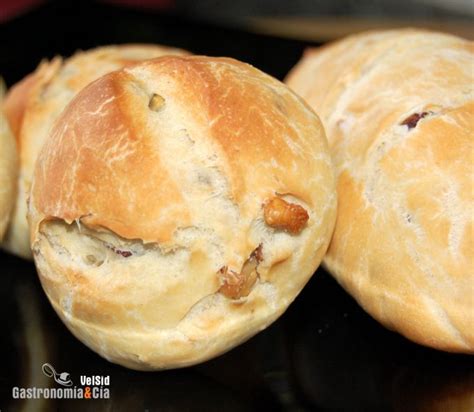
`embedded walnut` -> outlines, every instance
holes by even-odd
[[[132,256],[133,254],[131,251],[118,249],[114,246],[112,245],[106,244],[106,247],[111,250],[115,253],[122,256],[126,258]]]
[[[300,205],[289,203],[282,199],[277,197],[276,197],[265,203],[264,208],[264,217],[266,224],[273,228],[281,229],[293,234],[298,234],[303,229],[309,218],[309,216],[305,209]]]
[[[219,275],[221,278],[222,285],[218,291],[228,298],[233,299],[237,299],[248,296],[258,277],[257,267],[263,258],[262,253],[262,245],[259,245],[250,256],[244,264],[240,273],[228,269],[226,265],[219,270]]]
[[[414,113],[405,119],[405,120],[400,123],[401,125],[405,125],[410,129],[415,128],[418,122],[429,114],[428,112],[424,112],[420,113]]]
[[[149,105],[148,107],[152,110],[156,112],[160,111],[164,106],[165,104],[165,99],[161,96],[157,94],[153,94],[150,100]]]

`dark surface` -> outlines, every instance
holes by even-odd
[[[241,32],[237,30],[227,29],[173,16],[110,6],[91,2],[53,2],[0,26],[1,49],[0,58],[0,66],[1,74],[9,85],[19,80],[35,69],[41,59],[50,58],[57,54],[69,56],[79,49],[86,49],[101,45],[125,43],[154,42],[186,49],[196,54],[216,56],[230,56],[249,63],[270,74],[281,79],[298,60],[306,45],[300,42]]]
[[[2,284],[0,291],[1,348],[2,358],[0,369],[0,411],[19,410],[28,402],[11,402],[11,387],[21,385],[26,386],[39,377],[49,383],[41,374],[41,363],[50,362],[59,371],[67,371],[75,382],[83,375],[111,375],[111,400],[49,401],[41,405],[38,401],[32,401],[32,410],[93,411],[103,410],[118,411],[162,410],[169,411],[244,411],[248,410],[335,411],[468,411],[474,400],[474,361],[472,357],[442,353],[418,346],[383,328],[362,311],[326,272],[320,269],[288,311],[267,330],[225,355],[199,366],[180,370],[149,373],[136,372],[111,364],[88,349],[72,336],[54,313],[42,291],[32,264],[0,252]],[[57,54],[70,55],[77,49],[85,49],[104,44],[130,42],[155,42],[184,48],[200,54],[231,56],[248,62],[281,79],[299,58],[306,45],[299,42],[255,35],[216,27],[175,17],[134,11],[89,3],[73,6],[64,3],[49,4],[1,27],[0,71],[10,85],[34,69],[41,58]]]

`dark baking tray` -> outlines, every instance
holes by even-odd
[[[76,340],[54,314],[42,291],[32,264],[0,252],[1,281],[0,298],[1,341],[0,390],[0,411],[20,410],[28,405],[32,410],[61,411],[156,411],[242,411],[253,410],[328,411],[468,411],[474,405],[474,362],[472,357],[439,352],[419,346],[382,327],[365,313],[323,269],[319,269],[301,294],[282,317],[269,328],[239,347],[218,358],[198,366],[179,370],[145,373],[128,370],[105,361]],[[0,26],[0,71],[9,86],[33,70],[42,58],[71,54],[78,49],[86,49],[99,45],[130,42],[153,42],[184,48],[198,54],[233,57],[248,62],[281,80],[295,63],[308,43],[253,34],[151,11],[138,11],[92,2],[53,2]],[[107,400],[82,400],[12,401],[12,387],[45,381],[40,365],[48,361],[59,371],[67,371],[74,380],[80,375],[110,375],[111,398]],[[404,268],[400,266],[400,276],[405,276]]]

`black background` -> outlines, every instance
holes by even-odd
[[[472,357],[443,353],[419,346],[383,328],[363,312],[324,270],[320,269],[287,312],[267,330],[225,355],[204,364],[180,370],[149,373],[136,372],[109,363],[85,347],[70,334],[54,313],[41,290],[33,264],[0,252],[2,285],[0,291],[1,350],[0,379],[0,410],[19,410],[26,402],[11,402],[11,387],[30,383],[32,369],[39,370],[41,363],[33,364],[31,351],[26,341],[32,320],[21,313],[25,304],[41,319],[41,330],[46,341],[47,359],[57,370],[70,372],[73,381],[83,374],[111,375],[111,399],[107,401],[49,401],[43,406],[48,410],[80,411],[113,410],[219,411],[223,410],[366,411],[467,411],[474,401],[474,362]],[[0,71],[9,86],[33,70],[41,59],[58,55],[69,56],[78,49],[86,49],[100,45],[133,42],[153,42],[183,48],[198,54],[233,57],[248,62],[281,80],[298,60],[307,43],[246,33],[175,16],[127,9],[89,2],[53,2],[1,26]],[[42,338],[30,346],[41,345]],[[406,275],[402,266],[400,276]]]

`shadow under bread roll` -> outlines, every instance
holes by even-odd
[[[4,87],[2,79],[0,77],[0,241],[2,240],[8,224],[15,197],[15,187],[17,168],[17,156],[14,138],[7,121],[1,108],[4,97]]]
[[[29,209],[32,249],[44,290],[57,313],[79,339],[107,359],[128,367],[145,370],[187,366],[217,356],[259,332],[281,315],[311,277],[327,249],[335,221],[336,196],[333,170],[323,129],[317,115],[284,84],[246,64],[227,58],[200,57],[165,57],[137,64],[104,76],[81,91],[60,116],[42,150],[35,169]]]
[[[36,70],[10,89],[4,103],[5,113],[16,140],[20,159],[17,194],[9,228],[3,245],[5,249],[14,254],[28,259],[32,258],[29,242],[28,228],[26,218],[27,200],[36,159],[52,125],[64,108],[81,89],[104,74],[136,62],[165,55],[179,55],[188,53],[181,50],[157,45],[132,44],[128,45],[108,46],[78,52],[71,57],[64,59],[57,57],[50,61],[43,61]]]
[[[338,196],[338,217],[334,235],[324,263],[342,286],[379,322],[418,343],[446,351],[474,353],[474,200],[473,135],[474,113],[473,84],[473,43],[457,37],[433,32],[413,30],[396,30],[355,35],[320,49],[309,50],[288,76],[287,83],[319,113],[325,127],[337,174]]]

